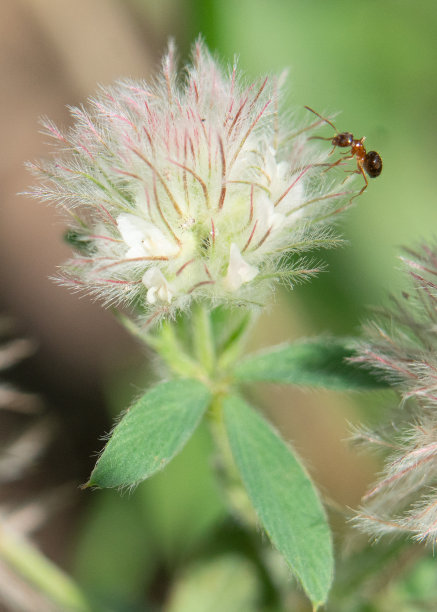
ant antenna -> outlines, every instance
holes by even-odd
[[[308,110],[317,116],[322,120],[328,124],[333,128],[336,133],[338,133],[338,131],[334,124],[329,120],[325,117],[321,115],[310,107],[305,105],[304,108]]]

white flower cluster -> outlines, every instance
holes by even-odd
[[[74,126],[64,133],[48,120],[44,127],[60,146],[61,154],[54,161],[31,164],[42,184],[32,192],[42,199],[54,201],[67,210],[74,224],[68,235],[76,250],[75,257],[65,265],[63,280],[100,297],[107,303],[133,303],[151,321],[185,308],[194,299],[209,300],[214,304],[228,302],[263,304],[275,280],[298,280],[316,272],[298,258],[293,261],[283,255],[336,244],[326,224],[335,215],[338,198],[342,196],[323,172],[326,155],[314,141],[308,143],[308,131],[323,122],[284,127],[279,107],[280,96],[278,79],[272,78],[244,87],[234,66],[228,73],[221,69],[200,42],[194,48],[193,63],[179,79],[175,71],[172,47],[164,59],[162,73],[155,83],[123,81],[90,100],[88,110],[73,107]]]

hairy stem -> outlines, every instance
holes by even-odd
[[[217,459],[216,463],[220,481],[226,496],[230,508],[240,520],[250,528],[255,528],[258,524],[257,518],[254,510],[248,498],[242,483],[233,458],[223,420],[222,402],[222,398],[218,393],[214,398],[209,411],[209,424],[217,455]]]
[[[209,375],[213,377],[216,363],[215,344],[213,335],[209,310],[201,303],[197,303],[193,310],[192,324],[193,334],[194,352],[197,360]]]

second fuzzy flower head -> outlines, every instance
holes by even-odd
[[[282,119],[278,78],[268,79],[243,87],[235,66],[227,72],[221,69],[201,43],[195,45],[192,63],[179,80],[176,72],[172,47],[164,59],[161,73],[154,83],[122,81],[90,101],[88,110],[73,107],[74,125],[64,133],[49,121],[43,122],[48,133],[57,141],[61,154],[52,161],[30,164],[42,181],[33,193],[42,199],[56,202],[70,213],[71,227],[67,234],[77,253],[64,267],[63,281],[102,298],[106,304],[134,303],[148,323],[187,308],[192,300],[208,300],[214,305],[231,302],[239,304],[264,304],[275,280],[295,281],[317,271],[298,257],[294,259],[284,256],[336,243],[326,225],[340,208],[337,199],[342,196],[326,172],[325,154],[314,141],[308,143],[308,130],[321,123],[297,125]]]

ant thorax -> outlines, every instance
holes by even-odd
[[[363,141],[365,139],[359,139],[361,140],[354,139],[351,145],[351,150],[350,152],[351,156],[355,156],[357,160],[357,162],[359,161],[363,162],[366,156],[366,150],[364,146]]]

